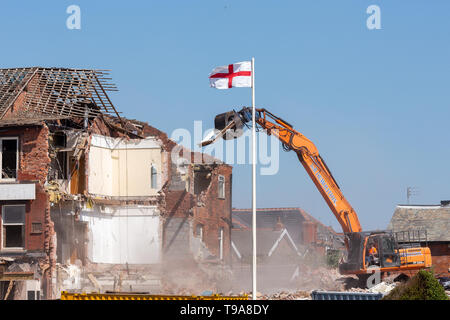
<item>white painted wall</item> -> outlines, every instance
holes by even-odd
[[[94,146],[90,147],[88,160],[89,158],[88,169],[89,167],[88,188],[88,192],[93,194],[106,195],[113,196],[113,170],[112,151],[113,150]]]
[[[0,183],[0,200],[35,200],[35,183],[21,183],[17,184],[13,183]]]
[[[93,195],[110,196],[119,196],[123,197],[128,196],[156,196],[161,186],[162,169],[161,160],[161,154],[162,150],[160,144],[153,138],[124,140],[123,138],[114,138],[98,135],[92,135],[88,158],[89,160],[88,167],[89,171],[88,186],[88,192]],[[157,189],[151,188],[151,170],[152,164],[157,169],[158,175]]]
[[[81,215],[81,220],[88,222],[89,233],[88,256],[89,260],[95,263],[130,264],[155,264],[160,263],[162,246],[161,237],[162,233],[161,228],[160,216],[154,206],[115,207],[106,207],[104,212],[100,212],[98,208],[82,210]]]

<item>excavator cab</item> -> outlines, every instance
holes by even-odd
[[[339,267],[340,272],[343,274],[350,274],[366,272],[366,270],[373,269],[382,268],[399,267],[401,262],[397,242],[395,236],[390,232],[385,231],[381,232],[355,232],[345,234],[348,247],[348,254],[347,261],[343,262]]]
[[[398,244],[393,234],[391,233],[384,233],[386,234],[377,235],[376,238],[380,249],[379,254],[379,263],[381,268],[395,267],[399,267],[401,262],[398,248]]]

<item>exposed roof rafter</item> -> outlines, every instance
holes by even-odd
[[[120,116],[106,92],[118,91],[117,87],[110,81],[108,70],[73,69],[65,68],[49,68],[33,67],[26,68],[0,69],[0,119],[4,119],[8,111],[22,92],[26,92],[19,113],[16,117],[30,118],[46,116],[81,117],[91,118],[103,114],[117,116],[122,123]]]

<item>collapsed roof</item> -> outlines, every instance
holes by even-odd
[[[28,67],[18,68],[0,69],[0,127],[5,127],[27,125],[34,125],[44,123],[55,123],[59,126],[63,119],[69,119],[71,124],[81,128],[86,119],[92,120],[89,124],[103,123],[116,134],[118,133],[137,138],[153,135],[161,138],[168,149],[172,149],[176,143],[168,138],[166,134],[148,125],[148,123],[121,117],[109,97],[107,92],[118,91],[117,87],[111,81],[108,70],[57,68]],[[211,163],[222,163],[213,157],[206,154],[193,152],[184,148],[190,156],[193,163],[198,158],[200,164]],[[84,127],[88,126],[85,122]]]
[[[111,78],[107,78],[109,71],[105,70],[29,67],[31,68],[20,68],[0,69],[0,120],[22,119],[26,118],[43,119],[57,119],[77,117],[92,118],[101,114],[121,117],[107,95],[108,91],[118,91],[114,84],[110,82]],[[15,102],[20,99],[20,110],[11,110]]]

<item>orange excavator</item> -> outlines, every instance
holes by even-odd
[[[339,270],[341,274],[356,274],[362,280],[366,279],[373,273],[377,271],[382,273],[389,272],[401,272],[431,267],[431,259],[430,248],[421,246],[422,240],[417,238],[415,242],[400,242],[399,235],[391,231],[385,231],[363,232],[357,214],[345,197],[327,165],[314,144],[301,133],[293,129],[292,125],[264,109],[256,109],[255,118],[258,129],[262,129],[269,135],[273,135],[281,141],[284,151],[294,151],[297,155],[299,160],[342,227],[345,238],[345,242],[348,254],[346,259],[340,263]],[[221,137],[225,139],[234,139],[242,135],[244,125],[252,121],[252,108],[245,107],[238,112],[232,111],[220,114],[215,117],[216,136],[199,144],[204,146],[212,143]]]

